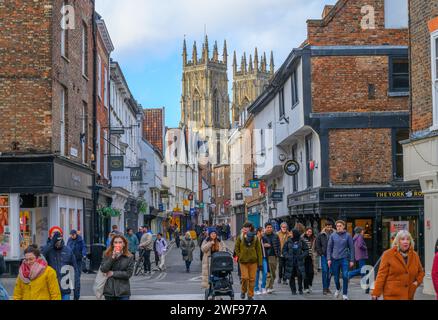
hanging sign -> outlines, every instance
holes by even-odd
[[[298,174],[300,167],[298,163],[294,160],[290,160],[286,162],[284,166],[284,171],[287,175],[292,176]]]

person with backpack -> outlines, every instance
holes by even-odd
[[[296,229],[292,229],[292,237],[288,239],[283,248],[283,255],[286,260],[285,273],[285,277],[289,279],[289,285],[293,296],[297,294],[296,279],[298,282],[298,286],[299,294],[302,295],[303,293],[303,281],[305,274],[305,259],[309,254],[309,249],[307,244],[301,237],[300,232]]]
[[[253,300],[254,294],[255,280],[257,269],[262,270],[263,258],[260,241],[255,234],[253,225],[249,222],[246,222],[243,226],[242,232],[237,239],[235,246],[235,251],[240,264],[241,274],[241,300],[245,299],[246,294],[248,294],[248,300]]]
[[[304,290],[305,293],[311,293],[312,289],[314,274],[314,265],[315,263],[314,256],[316,239],[313,233],[313,229],[309,227],[301,237],[307,245],[309,250],[308,254],[305,258],[304,264],[305,264]]]
[[[154,248],[155,246],[156,257],[158,257],[159,264],[157,264],[158,269],[161,271],[165,270],[165,254],[167,250],[167,243],[163,238],[161,233],[157,233],[157,238],[154,243],[155,244]]]
[[[70,287],[66,288],[62,286],[62,279],[68,274],[63,272],[63,267],[67,266],[71,266],[74,271],[74,275],[73,279],[70,274],[70,282],[72,279],[74,282],[74,287],[76,291],[80,288],[80,280],[79,275],[76,271],[78,267],[77,266],[76,258],[73,253],[73,252],[69,247],[65,245],[62,234],[62,229],[58,227],[55,227],[57,231],[51,233],[51,239],[48,245],[42,248],[42,253],[46,260],[49,266],[53,268],[56,271],[59,284],[61,291],[62,300],[70,300],[71,291]],[[76,300],[79,299],[77,291],[74,297]]]
[[[335,279],[336,289],[334,296],[338,298],[340,294],[340,273],[342,269],[343,286],[342,295],[343,300],[348,300],[348,277],[349,269],[354,266],[354,247],[353,240],[350,234],[345,230],[346,224],[343,220],[339,220],[335,222],[337,231],[332,234],[329,239],[327,249],[327,253],[328,265],[332,270]]]
[[[75,229],[70,231],[70,237],[67,242],[67,246],[71,249],[76,259],[77,267],[75,271],[77,273],[79,278],[78,287],[75,287],[74,294],[74,300],[79,300],[80,294],[80,280],[82,268],[82,262],[86,259],[87,251],[86,246],[82,238]]]
[[[190,267],[191,263],[193,260],[193,252],[195,249],[195,242],[192,240],[190,232],[186,232],[185,236],[181,241],[180,245],[183,259],[185,262],[186,268],[186,272],[189,273],[190,271]]]

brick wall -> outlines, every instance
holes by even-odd
[[[51,98],[52,69],[51,62],[51,1],[17,1],[0,1],[0,111],[1,117],[0,152],[7,153],[26,153],[31,152],[50,153],[51,147],[52,128],[51,127],[52,115],[50,102]],[[17,149],[12,146],[18,142]]]
[[[107,73],[107,81],[109,81],[109,54],[105,48],[103,41],[99,32],[97,32],[97,53],[99,54],[101,61],[101,75],[100,98],[97,94],[96,98],[97,112],[97,120],[100,125],[100,141],[98,141],[100,148],[100,169],[101,177],[104,177],[105,148],[105,144],[108,145],[108,142],[103,138],[105,137],[104,132],[106,131],[108,135],[106,139],[109,139],[109,108],[110,100],[109,96],[110,86],[108,82],[107,87],[107,103],[105,107],[104,101],[105,69]],[[105,178],[102,182],[106,182]],[[109,152],[109,146],[107,151]],[[106,173],[109,175],[109,172]]]
[[[86,162],[89,164],[92,151],[93,90],[93,47],[92,22],[93,6],[91,0],[77,1],[70,0],[66,2],[74,7],[75,19],[75,28],[72,30],[68,30],[68,50],[67,59],[61,56],[61,11],[62,1],[53,1],[53,13],[52,36],[53,41],[52,54],[53,73],[52,128],[53,133],[52,138],[52,151],[57,153],[60,149],[60,96],[62,87],[66,88],[68,97],[67,130],[66,153],[72,161],[82,163],[81,152],[80,134],[82,130],[82,109],[85,103],[87,107],[87,119],[88,127],[87,142],[88,150]],[[88,78],[84,77],[82,73],[82,31],[83,23],[87,26],[88,36]],[[78,150],[78,157],[70,156],[70,150],[72,147]]]
[[[312,108],[313,112],[360,112],[383,111],[398,111],[403,110],[408,111],[408,97],[388,97],[389,83],[389,76],[388,72],[389,64],[389,58],[386,56],[329,56],[327,57],[312,57]],[[372,99],[369,98],[368,89],[369,85],[374,85],[375,89],[375,93]]]
[[[410,0],[410,13],[411,19],[410,24],[411,46],[411,62],[412,110],[412,132],[424,130],[428,128],[433,124],[432,111],[431,55],[431,44],[430,35],[427,24],[428,21],[438,16],[438,1]]]
[[[384,0],[339,0],[330,12],[321,20],[308,20],[308,43],[312,45],[388,45],[408,45],[407,29],[402,30],[394,29],[385,29],[384,12]],[[364,15],[361,12],[361,8],[366,5],[372,6],[375,11],[375,29],[362,29],[361,22]]]
[[[384,184],[392,181],[392,158],[391,129],[348,129],[344,130],[330,130],[329,135],[329,164],[330,182],[334,185]],[[356,179],[359,175],[360,180]]]

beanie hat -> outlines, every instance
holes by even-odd
[[[51,236],[53,232],[57,232],[56,231],[61,233],[61,235],[63,235],[63,231],[59,226],[56,226],[52,227],[49,231],[49,237]]]

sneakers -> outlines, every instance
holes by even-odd
[[[262,295],[267,294],[267,290],[264,288],[262,288],[261,294],[264,294]]]
[[[330,289],[326,289],[327,294],[331,295],[332,293]]]
[[[309,286],[309,290],[308,288],[309,293],[312,293],[313,291],[312,286]]]
[[[296,291],[292,291],[292,295],[296,296],[297,294],[297,292]]]
[[[267,289],[267,294],[272,294],[273,293],[273,289]]]
[[[323,289],[323,293],[324,297],[326,295],[328,295],[328,293],[327,289]]]
[[[343,300],[349,300],[348,296],[347,295],[343,295]]]
[[[309,294],[310,294],[310,290],[308,289],[304,289],[304,293]]]
[[[261,295],[261,291],[257,290],[256,292],[255,290],[255,295]]]
[[[340,291],[338,290],[336,290],[334,296],[336,298],[338,298],[340,294]]]
[[[241,295],[240,296],[242,300],[244,300],[246,296],[246,294],[245,293],[241,293]]]
[[[303,292],[303,291],[300,290],[299,293],[301,295],[305,294]]]

